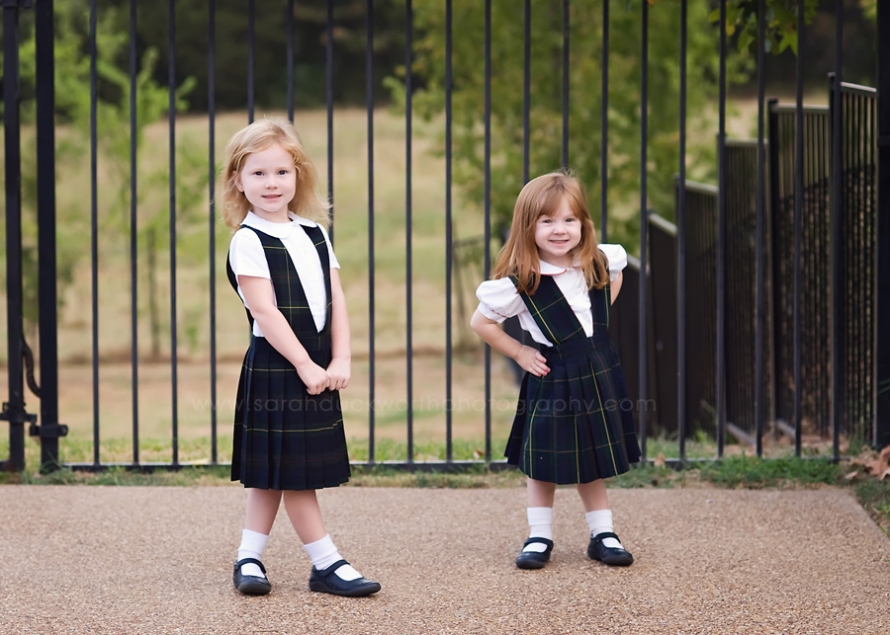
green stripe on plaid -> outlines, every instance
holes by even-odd
[[[305,490],[336,486],[348,481],[350,473],[339,395],[337,391],[327,390],[318,395],[309,395],[292,364],[263,338],[252,336],[240,376],[235,421],[232,467],[232,479],[241,481],[247,487],[284,490]],[[319,227],[303,227],[314,244],[323,270],[327,302],[325,328],[318,333],[305,293],[290,256],[280,240],[250,227],[260,239],[269,267],[279,309],[314,362],[325,368],[331,361],[331,287],[327,244]],[[238,282],[228,265],[229,280],[236,290]],[[252,329],[253,320],[248,310],[248,316]]]
[[[531,478],[561,484],[582,483],[627,472],[630,463],[638,461],[640,453],[634,430],[633,418],[626,406],[630,404],[617,352],[608,335],[610,291],[608,285],[602,289],[589,291],[594,329],[593,338],[586,337],[582,326],[552,277],[543,275],[535,296],[521,295],[537,325],[555,345],[539,347],[551,370],[544,378],[525,375],[506,453],[509,463],[516,465]]]

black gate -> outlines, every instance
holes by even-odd
[[[645,457],[647,435],[679,432],[679,461],[685,460],[684,440],[694,429],[716,435],[720,457],[727,434],[760,450],[765,431],[793,433],[799,455],[801,431],[833,437],[836,458],[841,435],[873,443],[890,441],[890,338],[890,223],[888,162],[876,159],[890,144],[890,72],[879,67],[879,91],[842,82],[843,2],[836,5],[836,71],[828,110],[803,107],[803,74],[807,52],[803,14],[798,19],[798,101],[794,107],[765,104],[766,45],[756,45],[759,140],[743,143],[726,139],[727,63],[730,52],[728,0],[716,2],[714,37],[718,63],[717,189],[687,181],[688,15],[700,4],[629,2],[617,15],[606,1],[592,10],[588,4],[523,0],[521,13],[507,0],[465,4],[442,0],[441,17],[423,23],[444,33],[441,50],[428,51],[412,1],[352,3],[348,12],[333,1],[247,3],[238,41],[217,41],[217,2],[209,0],[200,7],[202,54],[207,70],[208,148],[193,148],[192,165],[179,152],[178,93],[183,37],[175,3],[113,2],[126,18],[128,75],[111,86],[101,78],[97,31],[105,5],[89,0],[88,35],[81,48],[89,51],[89,145],[81,158],[90,175],[81,195],[90,199],[89,236],[91,298],[82,311],[90,329],[84,392],[91,396],[91,460],[74,465],[59,450],[59,438],[68,434],[59,405],[57,277],[69,274],[56,241],[56,119],[55,16],[61,4],[48,0],[2,1],[8,394],[1,417],[10,423],[8,470],[24,469],[26,431],[40,440],[41,465],[101,469],[116,464],[139,469],[220,463],[219,424],[229,428],[216,389],[220,369],[216,288],[221,250],[216,243],[215,170],[218,112],[214,80],[227,70],[216,65],[220,47],[243,47],[247,73],[245,123],[256,117],[257,64],[280,62],[288,116],[293,120],[303,77],[316,77],[323,93],[325,144],[317,159],[327,165],[327,193],[334,209],[334,229],[341,210],[334,198],[336,58],[340,46],[362,55],[366,85],[349,93],[364,93],[363,131],[366,135],[367,305],[361,312],[368,331],[366,399],[367,443],[356,463],[381,463],[380,390],[388,380],[378,350],[381,311],[399,309],[387,322],[405,320],[400,343],[404,375],[397,380],[406,406],[394,415],[404,422],[404,454],[387,462],[412,469],[448,468],[478,463],[501,465],[493,425],[499,398],[490,350],[453,339],[453,315],[472,311],[472,280],[461,282],[461,245],[473,245],[477,270],[487,276],[492,258],[495,208],[503,208],[544,160],[535,155],[535,136],[556,134],[562,144],[545,169],[569,166],[583,153],[598,152],[598,231],[609,240],[609,173],[630,161],[637,165],[639,242],[625,245],[632,255],[613,325],[627,372]],[[381,48],[374,27],[401,20],[401,69],[391,64],[404,115],[404,288],[399,307],[378,305],[375,244],[392,242],[376,225],[392,217],[392,209],[379,209],[380,160],[375,155],[375,111],[380,102]],[[139,266],[140,196],[151,188],[164,191],[166,220],[146,238],[168,246],[150,253],[169,261],[168,277],[149,281],[156,293],[169,295],[168,349],[152,353],[170,360],[169,461],[146,457],[142,353],[146,326],[137,286],[149,273]],[[414,200],[414,95],[429,83],[437,83],[443,105],[442,308],[415,307],[413,258],[428,255],[411,241],[420,203]],[[130,265],[112,276],[128,289],[129,323],[100,322],[100,236],[98,151],[103,123],[97,98],[106,91],[124,93],[130,136],[119,143],[118,169],[131,174],[121,214]],[[166,136],[166,178],[162,184],[137,180],[141,69],[136,43],[141,12],[167,10]],[[662,59],[650,59],[650,12],[676,14],[678,76],[679,158],[677,166],[650,165],[650,113],[656,113],[660,95],[649,92],[665,78],[648,74]],[[208,283],[207,316],[183,316],[178,305],[182,270],[177,261],[176,242],[196,237],[178,224],[189,204],[180,183],[191,174],[205,175],[207,207],[201,211]],[[131,427],[129,460],[103,461],[100,336],[121,332],[128,345],[130,401],[114,413]],[[207,457],[183,460],[180,340],[208,332]],[[452,196],[455,122],[468,122],[481,134],[475,155],[480,178],[481,237],[455,237]],[[416,407],[417,309],[442,310],[442,401],[428,408]],[[478,355],[482,402],[474,412],[484,445],[455,458],[455,361],[460,354]],[[455,113],[454,21],[471,13],[479,20],[480,99]],[[610,29],[629,20],[640,30],[633,71],[640,74],[639,102],[618,118],[608,100],[610,57],[626,53],[626,41],[610,43]],[[572,114],[576,48],[593,40],[602,43],[597,53],[603,90],[594,122]],[[25,340],[23,271],[30,259],[39,264],[39,378]],[[650,177],[673,174],[679,167],[674,228],[650,215]],[[501,183],[492,179],[493,136],[504,130],[521,141],[514,174]],[[22,177],[37,182],[37,250],[22,249]],[[415,414],[442,416],[443,456],[429,457],[417,446]],[[36,169],[23,160],[20,103],[31,96],[35,105]],[[515,76],[522,92],[507,120],[496,121],[498,78]],[[22,86],[21,24],[34,30],[34,85]],[[522,54],[499,58],[493,27],[512,19],[509,44],[521,42]],[[609,155],[617,130],[639,135],[639,157]],[[316,21],[318,41],[311,51],[294,37],[299,19]],[[443,59],[443,77],[414,77],[417,69]],[[551,88],[545,104],[532,103],[531,88],[539,80]],[[40,416],[26,410],[26,374],[31,392],[40,397]],[[280,28],[275,38],[258,37],[257,18]],[[878,24],[890,35],[888,3],[879,3]],[[766,42],[767,15],[763,10],[756,18],[760,41]],[[546,76],[532,73],[542,59],[548,60]]]

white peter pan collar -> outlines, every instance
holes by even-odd
[[[242,223],[259,230],[268,235],[281,239],[288,238],[296,224],[314,228],[318,224],[291,212],[287,213],[292,222],[286,223],[279,223],[271,222],[258,216],[253,211],[249,211]]]
[[[541,275],[549,275],[553,276],[563,274],[571,269],[575,269],[580,266],[580,260],[576,260],[570,268],[563,267],[559,267],[542,260],[539,260],[539,266]]]

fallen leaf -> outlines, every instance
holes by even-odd
[[[866,462],[866,468],[869,472],[871,474],[881,479],[890,471],[890,446],[889,446],[881,451],[877,458],[874,458]]]

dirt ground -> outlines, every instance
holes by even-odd
[[[346,487],[319,493],[327,527],[343,555],[383,587],[378,595],[361,599],[340,598],[308,591],[309,562],[282,512],[263,557],[274,591],[261,598],[240,596],[232,587],[231,573],[244,513],[244,494],[240,487],[2,486],[0,490],[0,559],[7,564],[0,579],[0,632],[23,634],[321,634],[334,633],[400,635],[483,633],[487,635],[602,633],[628,635],[882,635],[890,630],[890,542],[849,494],[843,490],[759,491],[700,489],[617,490],[609,492],[618,534],[637,559],[629,568],[610,568],[586,558],[587,528],[579,500],[571,487],[558,489],[554,511],[554,553],[549,565],[541,571],[519,571],[512,562],[527,533],[523,488],[468,490]]]

